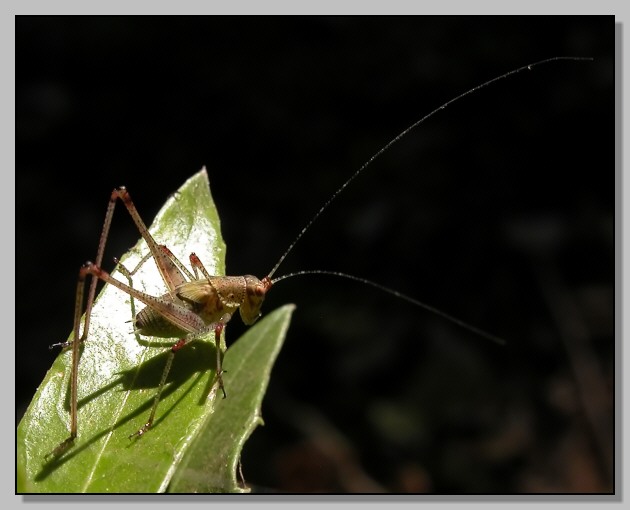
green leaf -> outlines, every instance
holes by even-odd
[[[214,412],[208,416],[199,433],[193,440],[178,468],[169,488],[169,492],[205,492],[242,491],[236,480],[236,473],[243,445],[257,425],[262,424],[260,407],[270,376],[271,368],[283,342],[294,306],[286,305],[265,316],[254,328],[249,329],[226,353],[224,361],[224,382],[229,389],[228,398],[216,401]]]
[[[69,386],[71,371],[71,349],[60,353],[38,390],[17,429],[17,492],[101,492],[146,493],[166,490],[188,448],[193,445],[200,428],[224,408],[236,407],[243,415],[259,416],[259,406],[269,373],[282,339],[276,330],[267,338],[268,325],[262,321],[231,347],[225,357],[225,366],[229,371],[224,378],[229,404],[225,406],[215,383],[215,354],[214,339],[194,342],[177,353],[160,402],[153,427],[141,438],[129,439],[147,420],[172,341],[140,337],[132,332],[131,318],[144,306],[112,286],[106,285],[95,302],[89,336],[82,349],[79,368],[78,436],[71,448],[57,459],[45,458],[69,433]],[[210,274],[224,275],[225,246],[221,238],[219,218],[210,194],[207,172],[203,169],[190,179],[166,203],[149,229],[159,243],[165,244],[185,263],[189,253],[197,252]],[[214,486],[215,490],[236,490],[234,467],[243,443],[252,430],[251,425],[222,436],[232,443],[224,454],[225,458],[213,466],[215,479],[222,482]],[[147,261],[133,277],[133,286],[153,295],[162,295],[166,290],[153,261]],[[133,269],[149,250],[142,240],[120,260],[129,269]],[[257,387],[257,398],[241,390],[239,378],[248,369],[264,378],[251,385]],[[258,367],[247,366],[250,348],[246,342],[263,345],[270,344]],[[126,282],[126,278],[114,270],[113,276]],[[290,309],[280,312],[287,322]],[[195,462],[187,453],[187,463]]]

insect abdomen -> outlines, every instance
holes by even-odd
[[[136,316],[134,321],[135,331],[144,336],[151,336],[163,338],[180,338],[186,336],[187,332],[183,330],[169,321],[162,315],[147,307],[140,311]]]

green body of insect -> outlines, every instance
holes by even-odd
[[[179,313],[186,316],[193,315],[201,319],[206,326],[218,322],[227,314],[231,317],[238,309],[244,324],[249,325],[254,324],[261,314],[260,310],[267,291],[271,285],[251,275],[235,276],[212,277],[207,280],[195,280],[184,283],[176,287],[174,293],[168,293],[158,298],[165,302],[172,300],[177,304]],[[189,332],[177,325],[149,305],[137,314],[134,323],[136,331],[141,335],[165,338],[174,338],[186,336]]]

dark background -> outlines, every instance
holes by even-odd
[[[263,408],[265,426],[256,430],[243,452],[243,472],[255,490],[313,492],[607,492],[613,490],[614,280],[614,26],[612,17],[503,18],[361,17],[322,18],[18,17],[16,23],[17,417],[18,421],[56,354],[47,348],[70,333],[77,270],[94,255],[109,193],[114,186],[126,185],[148,223],[168,196],[203,165],[207,165],[227,244],[227,273],[265,275],[317,208],[368,158],[404,128],[453,97],[494,76],[543,58],[565,55],[594,57],[594,62],[553,62],[500,82],[445,109],[393,146],[342,194],[292,252],[277,274],[302,269],[331,269],[369,278],[413,296],[509,341],[501,348],[444,320],[363,285],[327,277],[302,277],[280,283],[268,296],[264,312],[291,301],[298,305],[284,348],[277,361]],[[122,253],[139,238],[128,217],[116,215],[106,260]],[[228,329],[228,345],[244,328],[234,320]]]

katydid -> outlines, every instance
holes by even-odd
[[[216,383],[226,397],[226,392],[222,376],[220,338],[224,328],[238,309],[245,325],[253,325],[261,314],[261,307],[267,293],[273,285],[287,278],[309,274],[329,274],[365,283],[432,312],[474,333],[502,345],[503,340],[437,309],[382,285],[368,280],[341,272],[317,270],[299,271],[274,278],[276,271],[304,234],[347,186],[376,159],[412,130],[452,103],[500,80],[545,63],[563,60],[591,60],[577,57],[554,57],[517,68],[476,86],[457,96],[425,115],[388,142],[347,179],[324,203],[294,239],[268,274],[262,280],[252,275],[238,276],[218,276],[209,274],[199,257],[194,252],[188,256],[192,272],[165,246],[155,240],[141,218],[126,188],[120,187],[112,190],[95,260],[84,264],[80,269],[76,292],[72,341],[54,345],[72,348],[72,368],[70,388],[70,435],[48,455],[58,457],[73,445],[78,434],[77,411],[80,344],[88,339],[91,313],[98,280],[105,281],[146,305],[134,318],[134,332],[146,336],[177,339],[170,350],[148,419],[142,427],[129,437],[139,437],[146,433],[152,426],[163,389],[176,352],[191,342],[213,334],[216,344]],[[118,270],[129,278],[129,285],[114,278],[101,267],[102,261],[115,207],[118,200],[123,202],[150,251],[132,271],[118,263]],[[133,273],[150,258],[154,260],[166,288],[162,295],[154,296],[134,288],[131,284]],[[92,278],[87,295],[84,324],[81,332],[81,321],[85,291],[85,283],[88,276]]]

